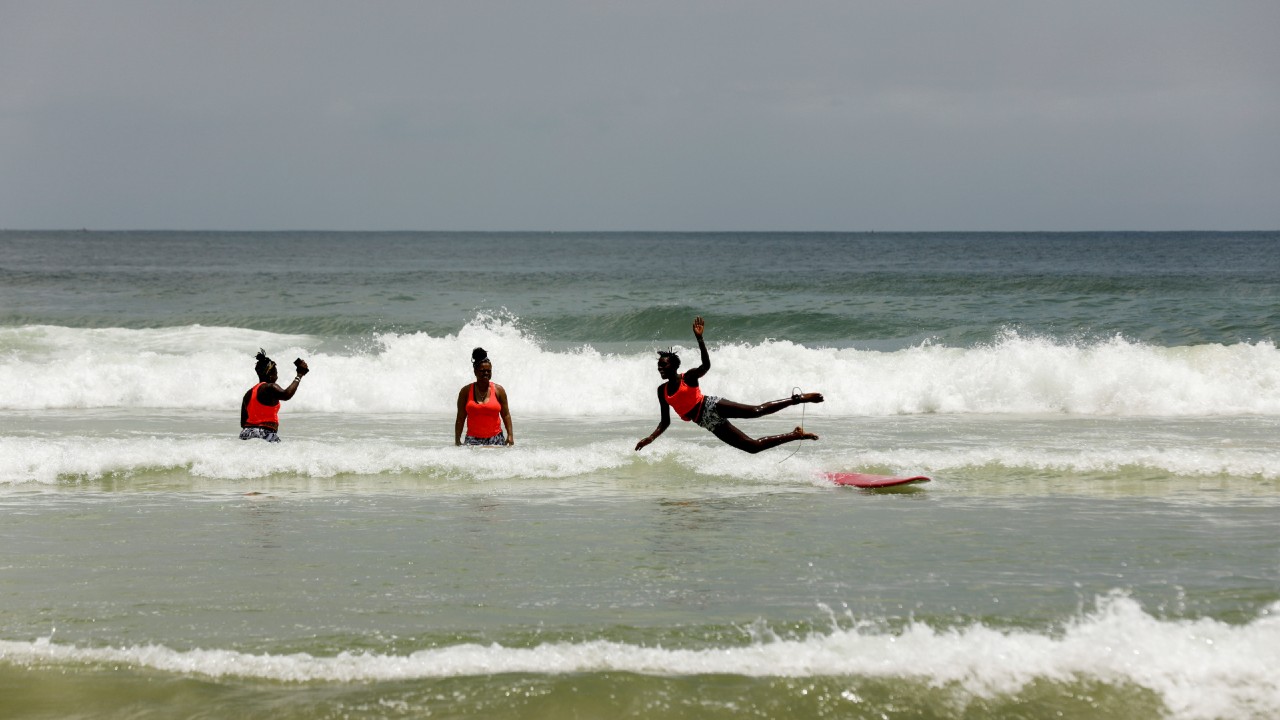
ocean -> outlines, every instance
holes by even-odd
[[[454,233],[1,231],[0,236],[0,718],[863,718],[881,720],[952,718],[1280,718],[1280,232],[1060,233]],[[656,350],[676,349],[690,368],[698,363],[691,321],[703,315],[712,364],[705,391],[747,404],[820,391],[826,401],[735,424],[753,437],[804,427],[821,438],[749,456],[678,420],[648,448],[632,448],[658,424]],[[486,347],[510,402],[517,444],[506,449],[454,447],[454,406],[476,346]],[[284,368],[302,356],[312,370],[281,410],[281,444],[238,440],[239,406],[260,347]],[[830,485],[822,472],[925,473],[933,482],[878,492]]]

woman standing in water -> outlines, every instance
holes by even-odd
[[[817,440],[818,436],[797,427],[789,433],[752,439],[727,421],[731,419],[757,418],[796,404],[822,402],[824,398],[820,393],[796,394],[787,399],[771,401],[755,406],[746,405],[702,393],[698,380],[710,369],[709,354],[703,338],[704,320],[699,316],[693,321],[693,331],[697,340],[701,356],[701,365],[683,374],[678,373],[680,358],[673,352],[659,351],[658,372],[665,382],[656,389],[661,418],[655,432],[637,443],[634,450],[638,451],[652,442],[667,429],[670,423],[669,408],[674,408],[683,420],[694,422],[708,430],[728,445],[753,454],[791,441],[806,439]]]
[[[462,387],[458,395],[455,428],[455,445],[496,446],[509,446],[515,443],[512,421],[505,391],[500,385],[491,381],[492,373],[492,364],[483,348],[476,347],[472,352],[473,368],[476,381]],[[463,434],[464,422],[467,432],[464,440]],[[506,435],[501,431],[505,425]]]
[[[260,349],[256,357],[255,371],[260,381],[247,391],[242,399],[240,440],[261,439],[274,443],[281,441],[278,435],[280,402],[290,400],[297,391],[300,381],[309,371],[306,362],[299,358],[295,360],[296,376],[288,388],[282,388],[277,384],[278,372],[276,364]]]

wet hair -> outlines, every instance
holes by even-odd
[[[265,378],[266,376],[275,365],[274,361],[267,357],[264,350],[260,349],[256,356],[255,371],[260,378]]]
[[[673,351],[658,351],[659,358],[667,358],[673,369],[678,369],[681,362],[680,357]]]
[[[491,362],[485,349],[481,347],[476,347],[472,352],[472,367],[477,369],[485,362]]]

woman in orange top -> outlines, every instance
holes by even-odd
[[[476,382],[463,386],[459,392],[457,402],[457,415],[455,425],[455,445],[494,446],[509,446],[515,444],[513,426],[505,390],[499,385],[491,381],[492,373],[492,364],[483,348],[474,348],[472,355]],[[464,422],[467,432],[464,440],[463,433]],[[504,436],[503,425],[506,431]]]
[[[753,454],[792,441],[806,439],[817,440],[818,436],[797,427],[789,433],[752,439],[731,424],[728,419],[757,418],[796,404],[822,402],[824,398],[820,393],[796,394],[787,399],[771,401],[755,406],[750,406],[702,393],[698,380],[710,369],[709,354],[703,339],[704,321],[700,316],[693,321],[693,331],[697,340],[701,356],[701,365],[683,374],[678,373],[680,358],[673,352],[659,351],[658,372],[665,382],[657,388],[657,397],[660,408],[660,422],[653,433],[636,444],[636,452],[652,442],[667,429],[670,423],[669,408],[674,408],[682,420],[694,422],[710,431],[719,439],[733,447]]]
[[[276,364],[261,349],[256,356],[255,370],[260,382],[248,390],[242,399],[240,440],[261,439],[271,442],[281,442],[278,435],[280,402],[291,399],[295,394],[299,386],[301,378],[309,372],[306,362],[299,358],[295,360],[296,376],[291,384],[286,388],[282,388],[276,383],[278,372]]]

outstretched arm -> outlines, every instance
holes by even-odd
[[[701,316],[697,316],[693,322],[693,331],[699,346],[701,362],[699,366],[684,373],[684,378],[686,383],[692,386],[696,386],[698,379],[706,373],[710,369],[711,365],[709,353],[703,338],[704,325],[704,321]]]
[[[660,421],[654,432],[649,436],[639,441],[635,447],[636,452],[640,450],[658,438],[670,425],[670,416],[668,406],[664,397],[664,386],[657,387],[657,397],[660,408]]]

